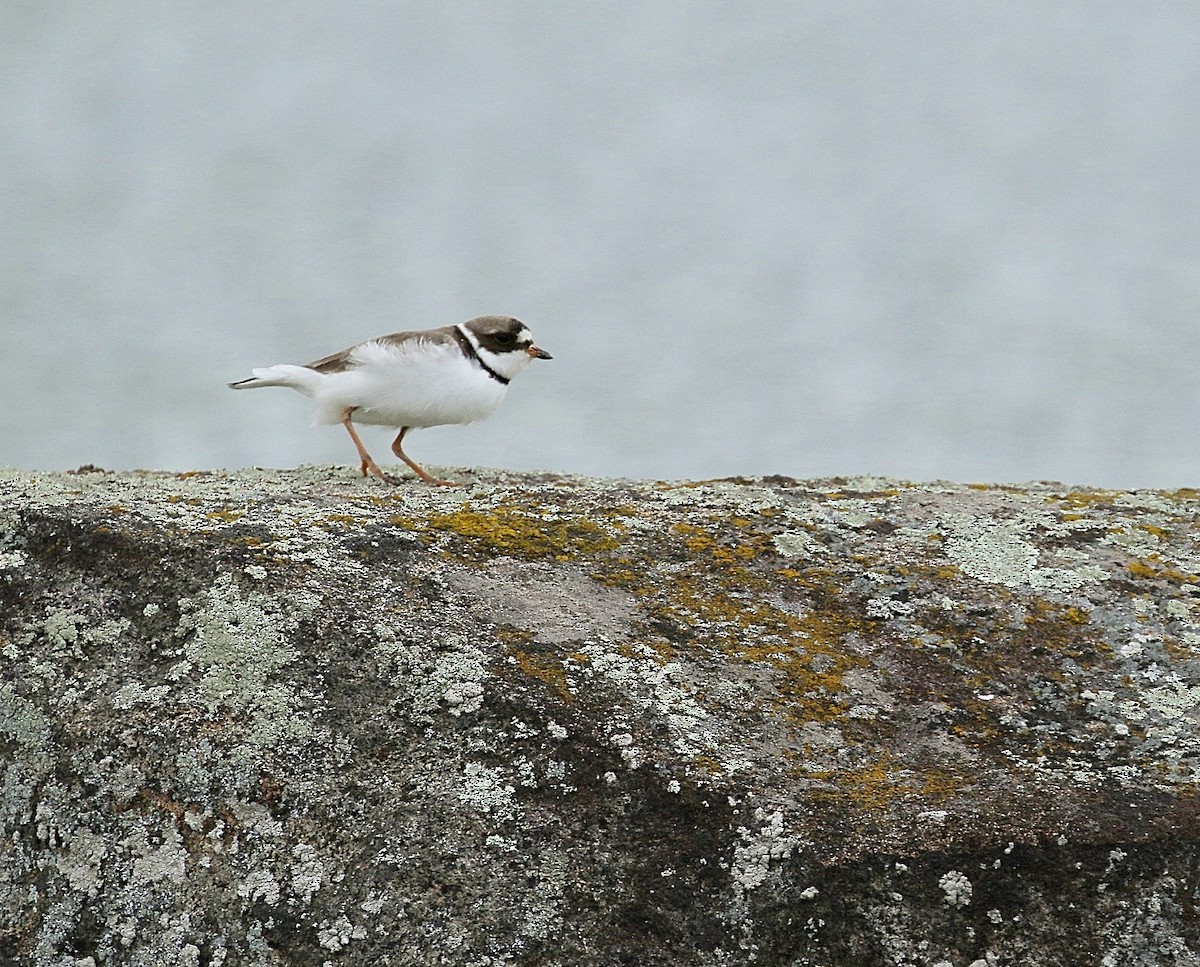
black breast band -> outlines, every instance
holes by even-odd
[[[481,357],[469,338],[457,325],[452,328],[464,355],[478,363],[488,375],[503,385],[507,385],[510,381],[508,377],[503,376],[490,367]]]

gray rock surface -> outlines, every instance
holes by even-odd
[[[223,473],[106,473],[89,468],[73,474],[0,474],[0,963],[54,965],[722,964],[1132,967],[1200,964],[1200,553],[1197,492],[1107,492],[1043,484],[1006,488],[870,479],[641,482],[473,472],[462,489],[388,488],[339,468]]]

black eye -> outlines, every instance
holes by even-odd
[[[496,333],[495,338],[497,342],[503,345],[508,345],[514,343],[516,338],[515,333],[507,332]]]

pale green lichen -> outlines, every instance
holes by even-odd
[[[134,681],[121,687],[114,696],[113,703],[116,708],[126,710],[137,704],[157,705],[171,692],[170,686],[165,685],[146,687]]]
[[[172,677],[185,680],[193,666],[198,674],[197,695],[211,714],[221,709],[250,714],[250,724],[245,734],[253,743],[267,747],[312,736],[313,731],[299,694],[274,679],[298,657],[288,634],[309,610],[302,598],[295,599],[286,617],[275,610],[274,601],[257,591],[244,593],[229,575],[222,575],[200,599],[181,602],[182,620],[181,633],[189,634],[183,663],[172,668]]]
[[[251,903],[261,900],[269,906],[273,906],[279,902],[281,897],[280,885],[274,875],[269,870],[251,870],[238,885],[237,894]]]
[[[513,797],[516,791],[511,774],[507,768],[490,767],[480,762],[468,762],[464,766],[456,784],[458,797],[462,803],[500,822],[510,822],[517,816]]]
[[[299,843],[291,849],[292,861],[289,882],[291,894],[305,904],[311,903],[313,897],[329,879],[330,874],[320,858],[316,848],[306,843]]]
[[[86,829],[75,831],[61,853],[55,857],[55,866],[67,879],[71,889],[94,900],[99,894],[102,885],[101,868],[109,851],[109,844],[104,837]]]
[[[130,874],[130,882],[135,885],[148,885],[163,881],[181,883],[186,875],[188,854],[183,848],[180,833],[173,824],[162,828],[162,843],[153,846],[148,842],[146,830],[141,828],[134,829],[129,837],[120,844],[135,855]]]
[[[791,530],[778,533],[773,536],[773,543],[776,551],[781,555],[787,557],[800,557],[807,558],[826,553],[826,549],[807,532],[803,530]]]
[[[771,875],[772,869],[788,858],[799,845],[798,838],[786,832],[784,813],[778,809],[770,811],[758,806],[754,811],[755,828],[739,827],[730,870],[730,874],[736,893],[743,895],[748,892],[761,888]]]
[[[9,828],[26,820],[33,808],[38,785],[52,771],[54,750],[51,746],[51,720],[36,703],[20,695],[12,683],[2,683],[0,687],[0,739],[8,739],[10,745],[15,747],[8,765],[0,771],[0,820]]]
[[[1030,533],[1038,523],[1034,520],[1004,521],[965,515],[947,515],[941,521],[948,535],[944,545],[947,558],[966,574],[986,582],[1016,589],[1026,588],[1037,591],[1070,592],[1107,576],[1102,569],[1093,567],[1081,568],[1040,566],[1040,553],[1030,539]]]

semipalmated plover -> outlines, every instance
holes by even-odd
[[[369,473],[393,485],[401,481],[381,470],[367,451],[352,424],[356,423],[399,428],[391,451],[429,484],[450,485],[454,482],[433,477],[404,453],[401,443],[409,429],[479,421],[491,415],[505,397],[510,380],[534,358],[551,359],[550,354],[534,345],[529,329],[515,318],[485,315],[462,324],[420,331],[405,331],[374,338],[303,366],[284,364],[252,370],[254,377],[227,384],[235,390],[277,385],[292,388],[312,398],[316,404],[313,425],[342,424],[350,434],[360,457],[363,477]]]

